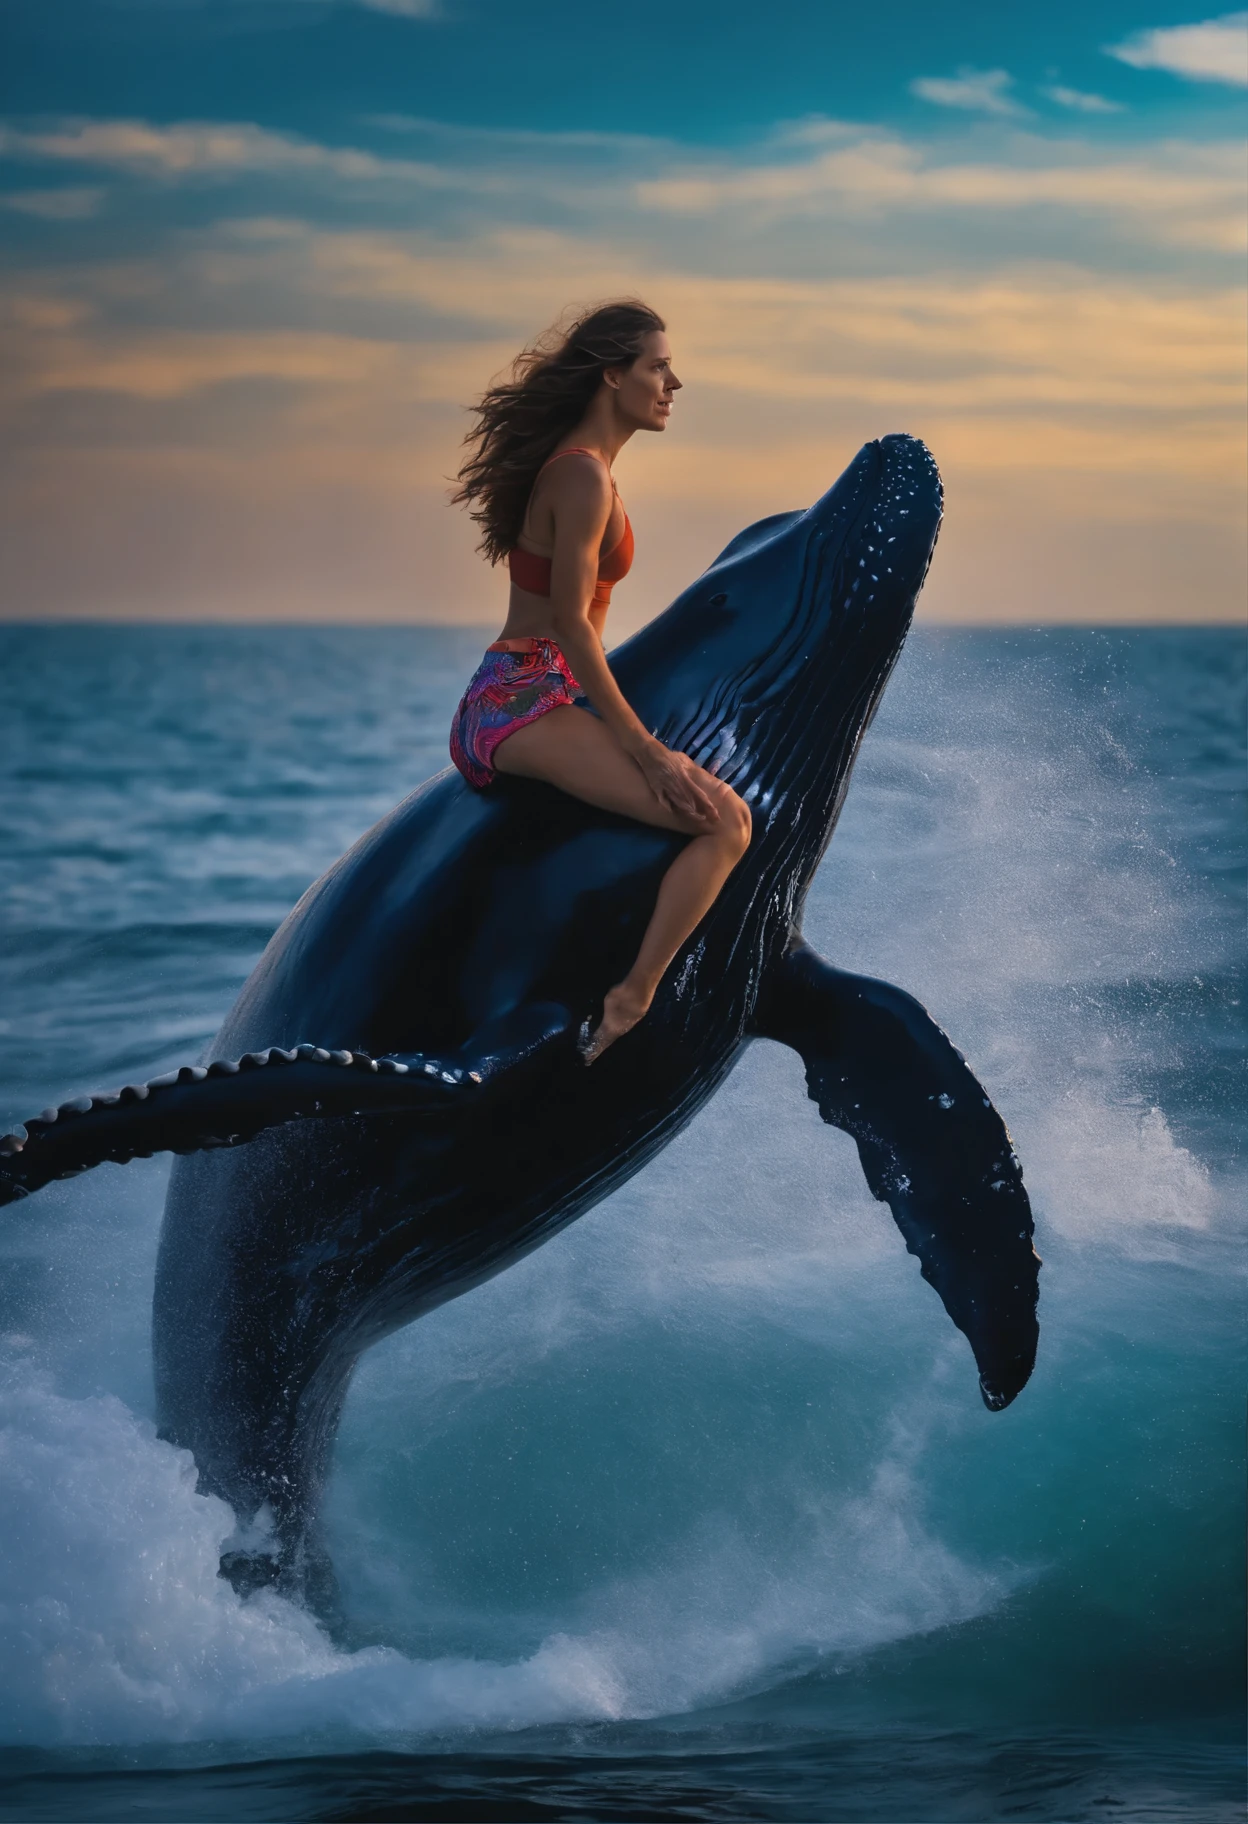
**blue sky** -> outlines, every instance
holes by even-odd
[[[0,614],[497,619],[498,582],[473,559],[467,524],[444,504],[468,401],[526,338],[568,304],[622,291],[643,293],[668,315],[687,386],[662,450],[626,451],[620,471],[644,548],[620,628],[645,618],[743,522],[821,492],[863,437],[905,427],[929,438],[949,481],[950,517],[924,611],[949,619],[1208,619],[1239,615],[1242,596],[1244,104],[1248,89],[1248,14],[1121,1],[1031,8],[981,4],[640,4],[624,9],[461,0],[0,0],[0,258],[11,365],[0,391],[7,483],[0,509]]]
[[[448,0],[390,7],[309,0],[5,0],[3,105],[6,111],[260,120],[300,132],[358,140],[373,113],[411,113],[461,125],[628,132],[729,145],[753,138],[777,121],[816,113],[934,129],[933,105],[909,89],[914,79],[954,77],[960,67],[1009,72],[1015,101],[1060,129],[1072,112],[1044,92],[1059,87],[1117,102],[1124,113],[1084,116],[1095,132],[1110,136],[1136,133],[1145,117],[1156,130],[1205,135],[1234,127],[1238,98],[1232,88],[1205,84],[1199,91],[1165,71],[1136,69],[1105,52],[1147,28],[1208,20],[1209,7],[1142,7],[1139,0],[1033,6],[897,0],[848,5],[821,0],[771,0],[767,5],[637,0],[625,8],[541,0]]]

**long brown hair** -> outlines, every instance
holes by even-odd
[[[482,530],[478,548],[491,562],[499,562],[517,542],[533,483],[542,464],[585,413],[607,367],[629,366],[640,354],[646,335],[666,329],[663,320],[640,300],[631,299],[602,304],[576,318],[569,327],[563,318],[519,354],[513,364],[510,379],[491,385],[473,410],[478,421],[464,440],[470,451],[456,477],[460,485],[452,501],[470,503],[470,516]]]

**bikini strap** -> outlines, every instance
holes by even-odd
[[[566,449],[558,451],[544,462],[539,469],[538,476],[542,473],[546,467],[561,457],[573,454],[585,454],[596,460],[600,460],[607,469],[613,492],[618,495],[618,488],[613,475],[609,466],[599,453],[582,446],[572,446]]]
[[[609,466],[599,453],[582,446],[573,446],[566,449],[557,451],[541,465],[537,474],[543,473],[545,468],[563,456],[574,454],[584,454],[602,462],[608,473],[614,495],[618,498],[618,488]],[[526,504],[521,530],[522,536],[527,528],[532,502],[532,495],[537,476],[530,490],[529,500]]]
[[[586,454],[608,466],[599,453],[582,446],[573,446],[557,451],[540,466],[539,473],[552,462],[570,454]]]

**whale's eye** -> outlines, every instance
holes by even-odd
[[[727,593],[719,593],[709,598],[709,605],[717,607],[725,604],[727,600]]]

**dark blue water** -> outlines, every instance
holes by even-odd
[[[338,1641],[268,1592],[243,1604],[214,1573],[233,1516],[196,1493],[190,1460],[154,1439],[148,1348],[151,1277],[167,1161],[106,1168],[18,1205],[0,1225],[0,1815],[18,1818],[355,1819],[1226,1819],[1241,1812],[1242,1448],[1243,640],[1227,631],[925,631],[913,638],[866,744],[842,823],[810,900],[807,934],[835,962],[896,980],[920,995],[967,1053],[1011,1124],[1036,1206],[1043,1270],[1041,1358],[1029,1389],[1004,1415],[982,1410],[969,1354],[861,1179],[852,1145],[821,1125],[791,1054],[759,1044],[699,1120],[646,1172],[535,1256],[375,1350],[359,1368],[340,1437],[328,1518],[350,1622]],[[192,1059],[208,1041],[271,931],[312,878],[398,797],[442,765],[448,713],[482,642],[477,631],[73,627],[0,631],[0,1119]]]

